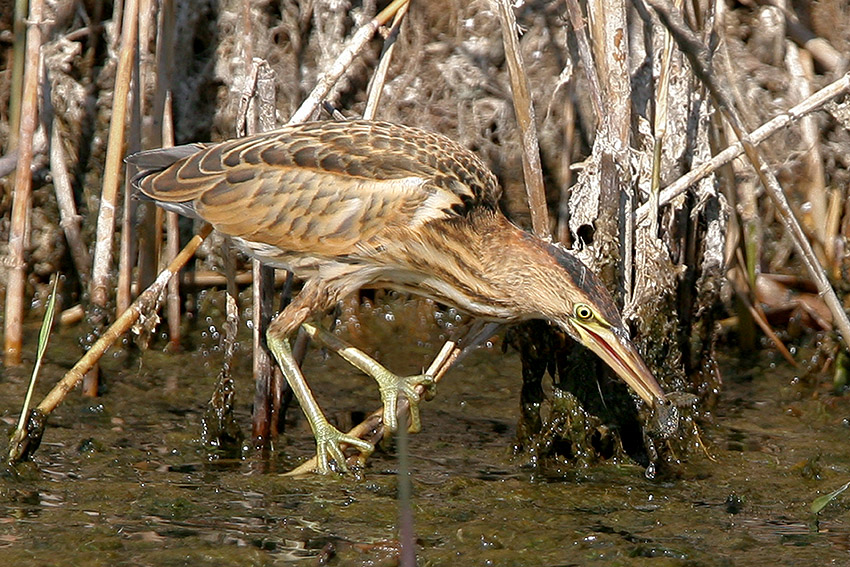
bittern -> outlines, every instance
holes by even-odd
[[[565,248],[519,229],[502,214],[497,205],[500,189],[496,178],[476,155],[442,135],[390,123],[357,120],[344,122],[312,122],[210,145],[198,144],[141,152],[127,159],[140,169],[132,184],[162,208],[206,221],[231,238],[250,255],[271,266],[291,270],[304,284],[298,295],[271,322],[265,339],[308,419],[316,439],[319,472],[328,473],[331,458],[344,470],[343,446],[352,445],[368,455],[372,444],[337,430],[324,417],[292,355],[288,337],[312,316],[323,313],[347,295],[363,287],[387,288],[424,296],[485,320],[508,323],[537,318],[549,320],[599,356],[650,406],[664,402],[666,397],[630,339],[615,303],[597,276]],[[394,428],[398,395],[408,396],[412,416],[418,416],[415,385],[428,383],[428,376],[398,377],[376,363],[359,365],[379,382],[387,428]]]

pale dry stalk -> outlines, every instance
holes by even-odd
[[[802,175],[802,186],[810,207],[808,227],[815,236],[817,244],[816,250],[823,265],[828,266],[832,261],[832,249],[827,242],[832,240],[827,233],[827,193],[823,160],[820,142],[820,133],[815,116],[809,115],[800,120]],[[813,61],[809,52],[800,49],[793,43],[787,41],[786,52],[786,65],[792,79],[791,88],[797,100],[803,100],[812,95],[811,81],[814,77]]]
[[[510,0],[497,0],[499,16],[506,58],[510,76],[513,106],[521,135],[523,172],[534,233],[543,238],[550,237],[549,222],[542,172],[539,143],[535,116],[528,77],[520,50],[517,34],[517,21]]]
[[[600,83],[587,35],[587,26],[579,5],[578,0],[565,0],[571,27],[572,27],[578,48],[579,55],[590,89],[589,95],[592,102],[598,124],[603,115],[603,104]]]
[[[181,316],[180,293],[180,278],[171,278],[167,286],[166,307],[169,338],[169,345],[172,350],[176,350],[180,347],[181,337]],[[166,223],[166,239],[165,258],[168,263],[179,254],[179,214],[168,210],[165,215]],[[167,91],[163,109],[162,128],[162,139],[163,147],[171,147],[175,144],[172,109],[171,93]]]
[[[26,47],[18,145],[18,158],[15,180],[9,241],[9,273],[6,295],[4,360],[7,366],[20,364],[23,339],[23,321],[26,285],[26,264],[24,256],[29,240],[32,183],[31,166],[33,158],[33,140],[38,124],[38,88],[44,0],[33,0],[30,7],[29,24],[26,34]]]
[[[396,42],[404,17],[407,12],[409,7],[409,3],[405,3],[398,11],[393,18],[393,23],[387,35],[379,63],[374,73],[369,85],[367,100],[363,115],[364,119],[371,120],[375,118],[381,98],[386,80],[386,78],[395,48]]]
[[[128,0],[124,9],[121,43],[115,87],[113,112],[110,124],[104,176],[97,225],[91,293],[91,301],[95,306],[106,307],[109,297],[110,271],[112,267],[112,246],[115,227],[115,211],[123,164],[127,109],[136,44],[138,15],[138,0]]]
[[[629,43],[628,39],[627,14],[623,0],[595,0],[588,3],[589,25],[600,84],[604,86],[601,94],[604,111],[593,147],[592,159],[598,166],[598,173],[582,191],[575,192],[571,200],[572,210],[579,210],[576,201],[590,199],[596,202],[598,207],[595,219],[577,218],[570,225],[587,224],[594,227],[592,258],[587,259],[600,273],[604,281],[622,291],[627,304],[630,297],[634,231],[627,225],[620,224],[631,216],[633,197],[628,189],[631,185],[628,175],[630,169],[629,158],[631,122],[631,89],[628,65]],[[626,207],[624,216],[620,206]],[[621,205],[621,197],[626,202]],[[578,233],[577,225],[573,232]]]
[[[349,68],[355,57],[369,42],[377,30],[394,16],[402,6],[407,4],[410,0],[395,0],[374,18],[357,30],[327,72],[320,77],[315,87],[289,120],[288,124],[297,124],[309,120],[315,111],[325,99],[332,88]]]
[[[848,73],[813,94],[805,100],[773,118],[746,136],[752,144],[760,144],[774,134],[805,116],[819,109],[832,100],[850,92],[850,73]],[[719,169],[744,153],[743,144],[739,141],[724,149],[709,160],[695,166],[686,174],[677,179],[662,190],[659,199],[659,206],[669,204],[672,200],[686,192],[691,186]],[[646,203],[637,209],[636,215],[638,224],[648,221],[650,204]]]
[[[81,284],[85,289],[90,283],[91,256],[81,234],[81,218],[77,211],[62,139],[57,122],[54,120],[51,129],[50,158],[50,166],[61,220],[60,224],[63,229],[69,248],[74,266],[80,276]]]

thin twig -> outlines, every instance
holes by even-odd
[[[549,221],[541,165],[539,144],[534,109],[531,97],[529,82],[519,45],[515,15],[510,0],[497,0],[503,40],[511,83],[512,99],[517,121],[521,134],[523,171],[534,233],[543,238],[550,238]]]
[[[371,79],[368,90],[367,102],[363,115],[363,119],[372,120],[376,116],[377,110],[383,91],[384,86],[394,50],[403,19],[409,8],[409,3],[402,6],[394,16],[392,27],[386,37],[381,56],[380,61]]]

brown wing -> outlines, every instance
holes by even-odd
[[[144,194],[166,206],[205,219],[223,233],[277,246],[283,250],[330,255],[346,254],[358,249],[368,251],[372,242],[400,227],[412,228],[432,220],[467,214],[479,206],[495,210],[499,191],[495,177],[475,155],[445,137],[417,129],[378,122],[352,121],[348,122],[319,122],[287,127],[275,131],[198,148],[195,152],[183,149],[156,150],[132,156],[127,160],[145,169],[133,181]],[[162,170],[165,152],[175,155],[175,161]]]

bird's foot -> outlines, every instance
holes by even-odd
[[[412,433],[420,432],[421,424],[419,412],[419,402],[423,396],[427,401],[434,397],[436,389],[436,383],[433,377],[425,374],[405,377],[398,376],[387,371],[374,378],[378,381],[384,410],[383,415],[384,425],[389,432],[396,431],[398,427],[398,398],[401,393],[407,398],[410,410],[410,424],[408,431]],[[416,389],[421,386],[424,390],[421,396]]]
[[[324,475],[333,472],[348,473],[345,456],[342,450],[342,445],[348,445],[354,447],[360,451],[359,459],[362,464],[375,449],[372,444],[362,439],[343,433],[326,421],[314,424],[313,429],[317,445],[317,457],[318,461],[316,472]],[[335,469],[331,469],[330,461],[335,462]]]

